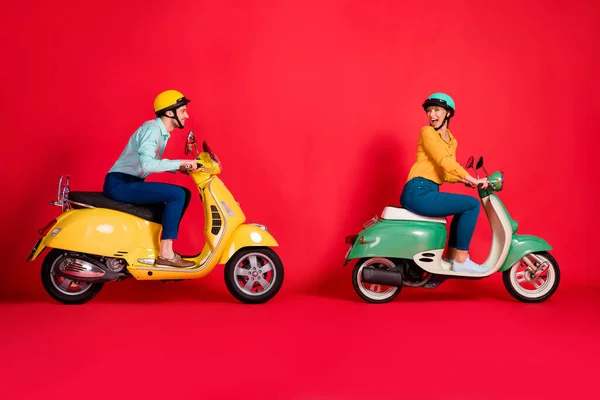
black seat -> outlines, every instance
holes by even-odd
[[[68,199],[80,203],[92,206],[98,208],[105,208],[128,213],[147,220],[160,224],[162,223],[162,218],[164,210],[164,203],[157,203],[145,205],[134,205],[113,200],[107,197],[101,192],[68,192]],[[86,207],[71,203],[74,209],[79,209]]]

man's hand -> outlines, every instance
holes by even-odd
[[[197,164],[196,160],[180,160],[180,166],[179,170],[182,172],[188,172],[195,171],[197,168]]]

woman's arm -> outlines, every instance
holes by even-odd
[[[481,183],[487,188],[487,178],[477,179],[470,175],[447,151],[443,144],[438,140],[437,133],[432,127],[428,126],[421,129],[421,142],[426,153],[435,163],[443,168],[447,177],[456,177],[456,181],[458,181],[472,185],[474,187]]]

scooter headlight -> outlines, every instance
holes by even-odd
[[[503,172],[495,172],[488,178],[489,185],[492,189],[494,191],[498,192],[502,190],[504,181],[504,176]]]

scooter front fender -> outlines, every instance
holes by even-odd
[[[279,246],[273,236],[262,226],[253,224],[240,224],[235,230],[229,239],[228,243],[224,244],[223,250],[218,264],[226,264],[229,259],[240,249],[244,247],[274,247]]]
[[[507,270],[519,260],[523,257],[529,254],[541,251],[551,251],[552,247],[544,240],[538,237],[529,235],[513,235],[509,251],[507,257],[499,271],[500,272]]]

